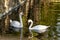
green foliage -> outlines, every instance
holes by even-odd
[[[40,23],[40,24],[47,25],[55,25],[56,19],[56,14],[53,10],[57,9],[55,8],[56,4],[54,7],[52,3],[49,4],[51,5],[46,6],[48,7],[47,10],[46,9],[46,8],[43,7],[45,6],[41,5],[42,6],[41,9],[41,15],[40,18],[41,16]],[[46,11],[44,11],[45,9],[46,10]],[[58,8],[58,7],[57,6],[57,8]]]

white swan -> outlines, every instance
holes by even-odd
[[[13,31],[19,32],[20,28],[22,28],[20,22],[14,20],[13,22],[10,18],[10,27],[11,25],[10,29],[13,29]]]
[[[41,25],[37,25],[32,27],[33,23],[34,22],[30,19],[29,18],[28,23],[31,23],[29,27],[30,32],[32,35],[33,38],[33,35],[31,31],[33,30],[34,31],[38,33],[42,33],[46,31],[48,27],[51,27],[49,26]]]
[[[15,29],[15,31],[19,31],[21,28],[21,35],[19,36],[21,36],[20,39],[21,40],[22,40],[22,35],[23,37],[22,33],[23,35],[23,25],[22,18],[23,12],[20,12],[19,16],[20,22],[16,21],[14,21],[10,20],[10,25],[14,27]]]
[[[19,16],[20,20],[20,22],[13,20],[15,21],[10,20],[10,26],[12,26],[17,29],[23,28],[22,18],[23,12],[20,12]]]
[[[16,28],[21,28],[20,25],[21,27],[20,22],[14,20],[13,22],[10,18],[10,25]]]

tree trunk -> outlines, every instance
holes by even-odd
[[[27,30],[28,26],[27,24],[29,23],[27,23],[28,17],[28,12],[29,14],[28,10],[29,12],[29,7],[30,3],[29,5],[30,1],[31,0],[27,0],[25,5],[24,6],[24,11],[23,22],[25,30],[24,33],[24,34],[28,35],[25,33],[28,32],[28,28]]]
[[[39,24],[39,4],[38,6],[39,2],[40,1],[36,0],[34,2],[33,11],[34,20],[33,18],[34,21],[34,24]]]
[[[5,26],[3,31],[5,32],[8,31],[9,23],[9,16],[7,14],[5,21]],[[5,9],[6,7],[5,12],[7,12],[9,8],[9,0],[5,0]]]

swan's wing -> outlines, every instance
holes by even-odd
[[[13,21],[11,24],[11,26],[18,27],[20,27],[21,24],[17,21]]]
[[[40,30],[49,28],[47,27],[49,26],[42,25],[37,25],[31,28],[35,29],[39,29]]]
[[[38,25],[33,27],[32,26],[33,31],[40,33],[42,33],[46,31],[48,27],[49,26],[42,25]]]
[[[47,30],[45,29],[41,29],[43,30],[36,29],[38,30],[32,30],[39,33],[43,33]]]

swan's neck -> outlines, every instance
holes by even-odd
[[[23,16],[19,14],[20,21],[22,28],[23,26],[22,17]]]
[[[31,23],[29,27],[29,29],[32,29],[33,21],[31,21]]]

